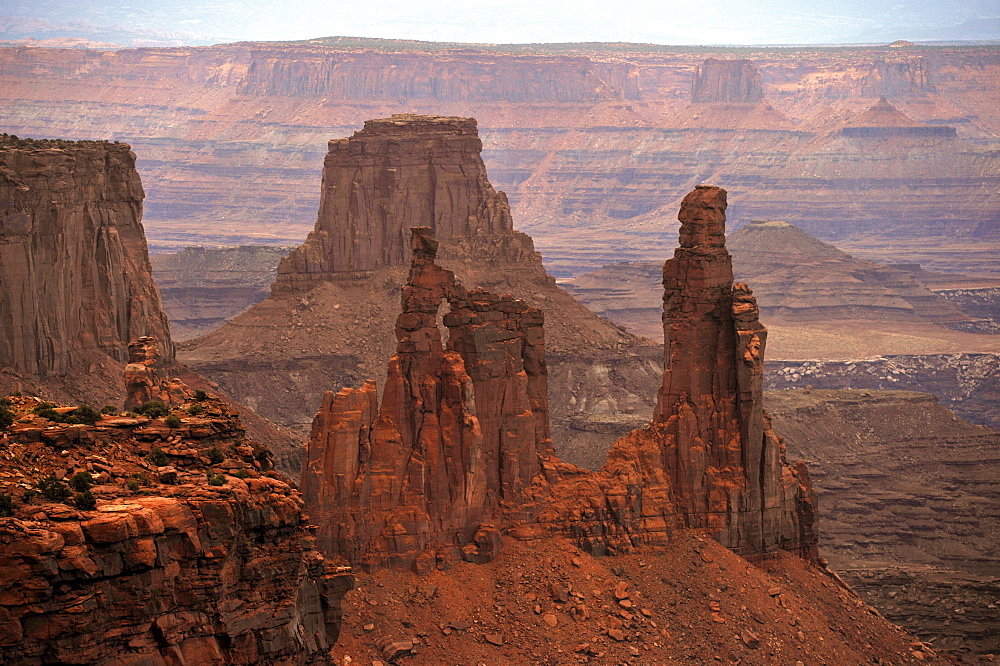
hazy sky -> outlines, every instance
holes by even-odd
[[[1000,0],[844,0],[704,0],[697,2],[674,0],[577,0],[557,2],[550,0],[280,0],[0,0],[0,38],[86,35],[120,35],[122,43],[141,37],[196,44],[243,40],[288,40],[337,35],[445,41],[502,43],[590,41],[618,41],[688,44],[846,43],[906,39],[1000,39]]]

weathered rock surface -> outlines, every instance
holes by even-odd
[[[293,486],[272,471],[269,451],[245,437],[238,418],[219,399],[189,400],[171,411],[181,425],[172,429],[161,419],[103,416],[94,426],[58,424],[32,413],[38,398],[14,397],[8,400],[18,420],[2,437],[0,489],[13,503],[0,522],[0,657],[5,664],[74,663],[103,664],[302,664],[322,658],[337,639],[341,619],[340,600],[353,583],[350,574],[325,562],[313,546],[313,534],[303,525],[300,496]],[[47,475],[49,488],[61,487],[70,500],[64,504],[55,494],[33,492]],[[89,491],[72,493],[64,482]]]
[[[164,358],[172,361],[174,354],[166,319],[160,307],[159,295],[152,280],[141,218],[144,193],[129,145],[103,142],[59,142],[23,140],[5,136],[0,137],[0,289],[0,327],[6,332],[0,340],[0,367],[28,375],[43,376],[80,371],[102,355],[122,364],[127,360],[126,344],[136,337],[149,334],[160,341]]]
[[[723,545],[754,559],[785,549],[815,559],[812,492],[805,466],[788,467],[780,440],[771,431],[762,407],[763,358],[766,330],[758,321],[755,301],[746,285],[734,285],[724,234],[726,195],[720,188],[701,186],[686,198],[681,209],[681,246],[664,266],[664,319],[666,366],[653,423],[616,442],[600,472],[589,472],[558,460],[549,450],[546,423],[545,363],[540,313],[516,300],[458,287],[452,274],[432,263],[437,246],[425,229],[413,229],[413,262],[397,324],[398,352],[389,363],[388,386],[376,416],[374,383],[328,395],[315,420],[303,467],[303,485],[309,509],[320,528],[320,549],[371,568],[447,568],[460,558],[485,562],[497,555],[500,528],[519,539],[538,539],[557,533],[595,555],[630,552],[643,545],[664,546],[678,530],[691,527],[709,530]],[[444,300],[451,306],[442,323],[451,330],[445,352],[435,318]]]
[[[780,549],[795,551],[807,558],[815,557],[814,498],[805,465],[788,466],[783,445],[771,429],[763,408],[763,359],[767,330],[758,322],[756,302],[746,284],[733,284],[731,259],[725,247],[726,192],[718,187],[699,186],[684,199],[678,217],[681,223],[680,246],[663,267],[664,301],[665,367],[653,422],[614,443],[605,466],[595,475],[567,473],[567,481],[552,488],[554,502],[537,514],[537,520],[565,533],[591,552],[627,552],[640,543],[663,543],[679,526],[709,529],[722,544],[752,559]]]
[[[764,99],[764,90],[761,74],[751,60],[723,60],[709,57],[695,69],[691,92],[691,100],[696,103],[752,103]]]
[[[128,345],[129,361],[124,370],[126,396],[124,406],[125,410],[130,410],[147,402],[155,400],[167,405],[182,403],[194,393],[179,379],[169,377],[160,354],[158,342],[153,338],[148,336],[141,336]]]
[[[388,118],[366,121],[365,128],[349,138],[331,140],[324,166],[323,188],[316,227],[305,242],[279,263],[277,279],[272,288],[275,293],[309,291],[318,281],[352,272],[408,264],[408,240],[409,228],[427,226],[446,247],[462,244],[501,251],[500,261],[514,266],[537,257],[529,237],[514,231],[506,195],[493,189],[486,176],[486,169],[479,155],[482,149],[475,119],[401,114]],[[474,262],[480,259],[466,251],[461,254],[465,261]]]
[[[466,291],[451,272],[433,263],[439,245],[428,227],[412,229],[412,267],[402,294],[402,312],[396,321],[397,353],[391,358],[381,408],[377,408],[374,382],[368,381],[361,389],[327,393],[316,419],[303,461],[302,488],[309,510],[318,527],[318,545],[325,553],[344,556],[355,565],[426,569],[460,560],[489,561],[499,546],[499,530],[489,525],[500,502],[517,502],[538,473],[542,456],[549,455],[546,372],[541,312],[507,296],[497,296],[481,289]],[[448,329],[447,341],[442,341],[440,325]],[[439,324],[439,313],[444,305],[447,312]]]
[[[256,411],[305,435],[325,391],[332,385],[357,386],[370,377],[383,386],[385,361],[396,350],[391,325],[400,312],[399,285],[405,282],[411,252],[405,238],[410,226],[425,226],[440,234],[437,260],[469,288],[481,287],[497,294],[510,294],[545,312],[548,331],[553,401],[553,436],[557,449],[569,442],[570,420],[623,411],[648,415],[653,408],[651,387],[658,382],[660,371],[643,353],[654,354],[657,347],[594,315],[557,286],[545,270],[529,236],[514,230],[505,195],[490,186],[479,151],[481,146],[473,119],[429,116],[401,115],[368,122],[350,138],[332,141],[324,170],[324,188],[316,227],[306,242],[282,261],[271,296],[213,333],[183,344],[180,358]]]
[[[995,536],[1000,528],[1000,499],[996,481],[1000,472],[1000,432],[959,419],[930,394],[901,391],[811,389],[771,391],[766,394],[766,406],[790,451],[807,460],[822,510],[818,515],[821,553],[861,596],[890,619],[940,648],[972,650],[982,654],[1000,651],[1000,621],[995,608],[1000,591],[1000,551]]]

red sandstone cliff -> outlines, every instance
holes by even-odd
[[[32,141],[3,136],[0,140],[0,325],[0,367],[8,372],[2,381],[13,384],[12,374],[43,377],[85,372],[106,361],[112,361],[108,374],[119,380],[121,364],[127,362],[127,343],[138,336],[151,335],[160,341],[164,361],[172,362],[174,354],[166,319],[152,278],[141,220],[144,193],[135,166],[135,156],[128,145],[97,142]]]
[[[387,387],[381,408],[376,414],[374,385],[328,393],[314,423],[303,466],[303,489],[309,511],[320,528],[320,549],[368,567],[446,568],[461,554],[475,562],[494,558],[500,539],[490,537],[497,525],[518,539],[536,539],[552,533],[566,536],[593,554],[626,553],[644,545],[665,545],[676,530],[693,527],[710,530],[722,544],[752,559],[784,549],[812,560],[816,555],[813,493],[804,464],[788,466],[780,439],[770,429],[762,404],[763,358],[767,330],[757,320],[757,305],[747,285],[733,283],[731,259],[725,248],[725,190],[701,186],[685,198],[680,211],[680,246],[664,266],[665,369],[654,422],[616,442],[600,472],[588,472],[557,460],[549,450],[544,418],[548,412],[540,316],[520,302],[458,287],[452,274],[433,263],[436,244],[425,229],[413,229],[413,265],[403,293],[403,311],[397,322],[398,353],[390,360]],[[452,308],[442,321],[450,332],[445,352],[435,318],[443,300]]]
[[[3,402],[17,419],[0,437],[0,497],[5,501],[0,510],[0,661],[6,664],[70,663],[139,665],[156,664],[300,664],[322,658],[338,637],[341,619],[340,600],[353,583],[350,574],[327,563],[314,548],[312,532],[303,525],[299,492],[271,470],[271,452],[245,436],[238,417],[213,396],[200,401],[191,396],[171,410],[170,419],[106,415],[91,425],[58,423],[63,407],[46,412],[36,397],[9,397]]]
[[[480,154],[482,148],[475,119],[465,118],[406,115],[395,115],[390,118],[366,121],[364,129],[349,138],[331,140],[324,164],[322,192],[317,224],[305,242],[280,262],[273,292],[306,291],[322,280],[379,267],[400,266],[409,263],[408,236],[410,227],[428,226],[445,248],[471,264],[484,260],[510,265],[526,262],[541,265],[530,238],[514,230],[506,195],[490,186]]]
[[[762,100],[764,96],[763,81],[759,71],[751,60],[724,60],[709,58],[696,67],[691,88],[691,100],[696,103],[752,103]]]

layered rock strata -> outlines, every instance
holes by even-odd
[[[691,91],[691,100],[696,103],[754,103],[763,99],[764,91],[762,77],[757,67],[749,60],[725,60],[709,58],[695,68]]]
[[[89,141],[76,142],[23,140],[4,135],[0,140],[0,285],[0,326],[6,333],[0,340],[0,365],[19,373],[40,376],[64,373],[86,366],[101,354],[123,364],[127,359],[126,344],[136,337],[149,334],[160,341],[163,358],[172,361],[174,354],[166,318],[161,309],[159,295],[152,280],[141,218],[144,194],[135,165],[135,155],[126,144]]]
[[[268,449],[246,438],[236,415],[217,399],[189,400],[171,411],[181,424],[172,428],[162,419],[104,416],[93,425],[56,423],[37,411],[38,398],[12,397],[6,401],[17,420],[3,436],[1,492],[8,502],[0,522],[0,659],[7,664],[74,663],[105,664],[300,664],[322,658],[338,637],[341,619],[340,600],[353,583],[349,571],[328,564],[313,547],[313,537],[302,521],[302,500],[293,486],[272,471]]]
[[[386,119],[369,120],[352,137],[332,140],[324,164],[322,191],[317,223],[304,244],[297,248],[279,263],[277,279],[272,288],[274,293],[309,291],[318,281],[374,268],[405,265],[410,261],[408,237],[410,227],[429,227],[444,245],[465,244],[459,254],[465,261],[477,261],[475,249],[492,254],[500,249],[502,262],[513,264],[536,257],[530,238],[514,230],[506,195],[490,186],[480,154],[482,147],[475,119],[398,114]]]
[[[396,321],[397,353],[391,358],[381,408],[376,407],[375,382],[368,381],[361,389],[327,393],[315,420],[303,463],[302,488],[313,519],[318,525],[319,548],[369,568],[380,566],[429,568],[461,559],[490,561],[499,547],[499,531],[489,523],[499,502],[517,502],[538,473],[541,457],[549,454],[546,372],[541,312],[519,301],[478,289],[466,291],[453,274],[433,263],[439,245],[427,227],[412,229],[412,268],[402,294],[402,312]],[[449,330],[445,344],[439,326]]]
[[[726,191],[704,185],[687,196],[681,206],[681,246],[664,267],[666,369],[653,422],[616,442],[600,472],[589,472],[555,458],[549,451],[546,426],[545,366],[539,313],[514,300],[459,288],[451,274],[432,263],[435,246],[424,230],[414,229],[413,267],[403,293],[403,313],[397,321],[398,352],[389,363],[388,384],[380,411],[376,416],[374,383],[328,395],[314,423],[303,469],[303,487],[309,509],[320,530],[320,548],[370,567],[447,566],[459,553],[472,561],[490,560],[500,542],[490,536],[498,526],[518,539],[536,539],[554,533],[571,538],[581,548],[595,554],[626,553],[644,545],[664,545],[677,530],[690,527],[710,530],[723,544],[748,557],[761,557],[782,549],[815,559],[814,504],[808,473],[801,463],[791,468],[762,408],[763,354],[767,330],[758,322],[756,302],[746,285],[733,284],[731,261],[724,244]],[[442,321],[450,331],[447,351],[443,351],[435,317],[443,300],[452,308]],[[452,501],[434,506],[434,498],[444,496]]]
[[[126,394],[124,409],[129,410],[153,400],[161,402],[165,405],[181,404],[194,393],[182,382],[176,378],[170,378],[166,372],[157,341],[149,336],[143,336],[133,341],[128,345],[129,361],[124,370]]]

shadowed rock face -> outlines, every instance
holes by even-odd
[[[163,358],[172,362],[174,353],[158,293],[151,278],[145,238],[141,224],[143,191],[129,145],[100,142],[57,142],[22,140],[0,137],[0,328],[5,332],[0,341],[0,368],[7,367],[19,373],[40,376],[70,372],[92,362],[95,353],[123,363],[127,360],[127,343],[139,335],[151,335],[160,341]]]
[[[546,374],[541,312],[507,296],[500,297],[480,289],[466,291],[450,272],[433,263],[439,245],[427,227],[412,229],[412,267],[402,295],[402,312],[396,321],[397,353],[390,360],[382,406],[377,410],[375,384],[370,380],[359,390],[328,391],[314,422],[303,465],[302,488],[311,513],[319,526],[318,543],[324,552],[346,556],[353,564],[425,569],[458,560],[489,561],[499,548],[499,532],[488,524],[499,501],[517,502],[538,473],[540,456],[549,454]],[[441,322],[449,331],[447,345],[443,344],[437,316],[444,303],[449,309]]]
[[[316,227],[305,242],[279,263],[274,293],[309,290],[319,281],[350,272],[405,265],[409,261],[408,236],[410,227],[428,227],[446,245],[461,241],[475,244],[484,251],[508,250],[512,259],[534,254],[530,238],[514,231],[506,195],[495,190],[489,183],[480,154],[482,148],[475,119],[398,114],[389,118],[365,121],[365,127],[349,138],[332,140],[325,161],[320,208]]]
[[[724,545],[751,558],[784,549],[815,558],[812,488],[804,464],[790,467],[762,409],[763,354],[767,331],[758,321],[756,303],[747,285],[734,285],[724,234],[726,192],[717,187],[699,186],[681,206],[681,246],[664,265],[666,364],[653,423],[617,441],[599,473],[586,471],[553,457],[548,444],[545,369],[540,313],[520,302],[478,290],[467,292],[432,261],[438,245],[425,230],[413,229],[413,262],[396,328],[399,350],[390,362],[385,397],[376,417],[374,384],[328,394],[316,419],[303,466],[303,490],[311,514],[319,526],[320,548],[369,567],[443,567],[461,556],[483,562],[497,554],[496,526],[519,539],[537,539],[554,533],[568,537],[593,554],[625,553],[645,544],[664,545],[678,529],[693,527],[710,529]],[[446,352],[435,319],[443,300],[452,307],[442,321],[451,330]]]
[[[691,90],[692,101],[696,103],[752,103],[762,100],[764,96],[762,77],[756,66],[749,60],[724,60],[709,58],[696,68]]]

